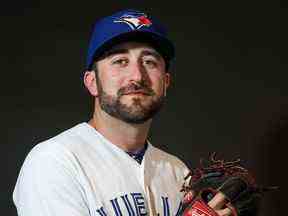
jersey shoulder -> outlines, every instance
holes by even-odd
[[[182,179],[189,173],[189,169],[185,163],[184,161],[183,161],[175,155],[174,155],[163,150],[157,147],[153,146],[151,146],[151,150],[152,160],[155,164],[162,164],[161,166],[169,167],[169,169],[174,171],[177,175],[178,176]]]
[[[86,123],[81,123],[49,139],[39,143],[34,146],[30,151],[26,157],[22,166],[21,170],[26,169],[30,167],[36,166],[40,166],[40,164],[44,164],[48,163],[55,164],[60,164],[65,169],[75,172],[77,171],[76,167],[78,167],[78,159],[79,155],[85,154],[85,152],[89,152],[91,147],[90,148],[89,140],[84,140],[85,134],[82,133],[86,131],[88,138],[89,139],[89,128]],[[98,141],[96,140],[94,143]],[[88,127],[88,133],[87,131]]]
[[[13,193],[13,200],[20,215],[29,215],[33,216],[39,215],[45,210],[49,208],[53,209],[57,209],[60,215],[67,215],[64,208],[59,207],[62,202],[64,207],[68,203],[73,203],[73,206],[77,206],[77,209],[81,209],[81,212],[87,212],[85,201],[85,194],[79,178],[80,168],[71,149],[78,145],[77,143],[81,142],[81,136],[77,135],[79,126],[76,126],[50,139],[47,140],[36,145],[27,155],[19,173]],[[89,215],[84,213],[80,215]],[[78,205],[74,205],[75,202]]]
[[[29,157],[40,154],[51,154],[55,155],[55,156],[64,154],[68,152],[72,152],[76,149],[85,148],[85,144],[90,143],[82,137],[86,136],[82,133],[87,133],[89,134],[89,128],[86,123],[81,123],[69,129],[68,129],[53,137],[37,144],[32,148],[27,157]],[[88,132],[87,131],[88,128]]]
[[[151,145],[152,150],[153,154],[157,157],[158,160],[162,160],[168,162],[181,166],[185,166],[186,167],[185,163],[178,157],[177,156],[167,152],[157,147]]]

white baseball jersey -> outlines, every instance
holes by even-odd
[[[35,146],[26,158],[19,175],[13,194],[13,198],[19,216],[138,216],[147,215],[176,216],[183,195],[180,191],[184,177],[188,171],[185,165],[177,158],[149,144],[141,164],[138,163],[124,151],[109,141],[87,123],[82,123],[50,139]]]

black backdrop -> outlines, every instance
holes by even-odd
[[[288,140],[288,104],[287,25],[288,11],[287,3],[275,1],[151,1],[114,1],[110,0],[100,1],[25,1],[1,2],[0,36],[1,100],[1,160],[0,197],[1,215],[17,215],[12,200],[12,193],[18,173],[26,155],[34,145],[80,122],[88,120],[92,109],[91,100],[83,88],[81,77],[84,65],[89,36],[92,25],[97,18],[123,8],[136,8],[149,12],[166,23],[176,44],[177,55],[173,69],[173,80],[172,87],[168,94],[167,103],[160,115],[156,117],[149,138],[155,145],[175,154],[191,166],[196,165],[199,157],[206,156],[208,152],[217,151],[228,159],[241,157],[244,162],[255,174],[259,183],[267,185],[279,185],[280,190],[266,195],[262,203],[261,216],[284,215],[284,205],[287,188],[284,184],[287,178],[286,167],[286,144]]]

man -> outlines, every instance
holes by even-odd
[[[165,99],[167,89],[170,83],[169,64],[174,55],[173,45],[167,38],[166,32],[160,23],[156,20],[139,11],[125,10],[104,18],[97,22],[89,46],[84,83],[89,92],[95,99],[95,104],[93,116],[89,122],[79,124],[55,137],[37,145],[33,149],[28,155],[21,169],[14,192],[13,197],[19,216],[26,216],[66,216],[145,215],[177,215],[180,208],[183,195],[180,190],[188,170],[184,164],[179,159],[155,147],[146,140],[153,117],[160,109]],[[224,199],[218,194],[209,204],[221,215],[230,215],[229,209],[222,209]]]

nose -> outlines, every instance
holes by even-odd
[[[138,82],[143,80],[145,76],[145,72],[146,73],[144,68],[143,68],[142,64],[141,64],[137,62],[134,63],[129,66],[131,66],[130,70],[131,70],[130,76],[130,80],[133,81],[134,81]]]

